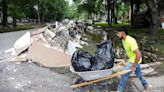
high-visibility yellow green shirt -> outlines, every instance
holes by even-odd
[[[129,61],[129,62],[134,63],[136,58],[136,54],[135,54],[134,50],[138,49],[138,46],[136,40],[132,37],[128,35],[127,35],[125,39],[122,39],[122,43],[124,48],[126,52],[127,57],[128,55]],[[141,58],[138,63],[141,63],[142,62],[142,58]]]

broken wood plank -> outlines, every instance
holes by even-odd
[[[151,63],[143,64],[140,65],[142,69],[148,68],[153,66],[162,64],[162,62],[155,62]]]
[[[31,34],[32,36],[37,35],[42,33],[46,30],[48,26],[47,26],[43,28],[41,28],[36,31],[31,32]]]
[[[115,73],[111,75],[109,75],[105,77],[94,80],[85,82],[78,84],[72,85],[71,88],[77,88],[88,85],[94,83],[98,82],[112,78],[118,76],[125,74],[129,72],[131,72],[131,70],[125,70],[123,71],[122,71]]]
[[[50,34],[48,35],[52,37],[51,38],[55,37],[55,34],[51,31],[48,29],[46,29],[46,33]]]
[[[116,62],[125,62],[125,60],[123,59],[115,59]]]
[[[123,59],[115,59],[116,62],[118,62],[120,63],[116,63],[115,66],[125,65],[123,64],[125,64],[125,60]]]

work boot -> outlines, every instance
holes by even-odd
[[[152,85],[147,85],[144,87],[144,91],[142,92],[152,92]]]

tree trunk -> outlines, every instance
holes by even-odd
[[[131,21],[131,6],[129,6],[129,10],[128,13],[129,17],[129,21]]]
[[[13,26],[16,30],[16,19],[17,18],[13,17]]]
[[[7,27],[7,0],[2,0],[2,11],[3,15],[2,22],[3,28],[6,27]]]
[[[149,12],[149,18],[150,16],[149,21],[149,33],[152,34],[157,34],[158,33],[159,21],[159,17],[158,19],[159,15],[158,9],[158,5],[156,1],[157,0],[147,0],[147,4]]]
[[[41,23],[45,23],[45,18],[46,17],[42,16]]]
[[[140,1],[139,0],[135,2],[135,7],[136,5],[135,10],[135,15],[136,13],[137,15],[140,10]]]
[[[92,13],[88,15],[90,15],[90,18],[88,19],[92,19],[92,24],[95,24],[96,19]]]
[[[150,34],[157,34],[158,33],[159,21],[158,17],[158,13],[157,9],[153,8],[155,9],[150,10],[150,17],[149,26],[149,30]]]
[[[124,24],[125,12],[125,10],[122,17],[122,24]]]
[[[108,25],[111,25],[110,20],[110,0],[107,0],[107,19]]]
[[[114,23],[117,24],[117,18],[115,14],[115,6],[116,4],[114,0],[113,1],[111,5],[112,5],[111,11],[112,15],[113,20],[114,18]]]
[[[117,0],[116,1],[114,0],[113,1],[113,8],[112,9],[114,21],[115,24],[119,24],[117,22],[117,18],[115,12],[116,8],[115,10],[116,3],[117,4]]]
[[[131,3],[131,25],[135,24],[134,23],[134,9],[133,8],[134,4],[133,0],[131,0],[130,5]]]

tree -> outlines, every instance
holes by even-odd
[[[160,13],[160,17],[163,17],[164,13],[164,1],[162,0],[157,1],[159,2],[158,5],[159,9],[158,10]]]
[[[117,18],[115,12],[116,9],[114,8],[116,8],[117,0],[113,0],[112,3],[111,14],[112,12],[112,18],[114,18],[114,23],[117,24]]]
[[[61,0],[39,0],[38,6],[41,7],[39,9],[41,17],[42,22],[44,22],[44,20],[60,20],[64,18],[65,16],[66,11],[68,11],[69,5],[68,7],[68,2]]]
[[[8,0],[3,0],[3,25],[6,26],[7,26],[7,15],[11,16],[13,19],[13,27],[17,28],[16,27],[16,20],[19,19],[25,18],[30,19],[28,18],[33,19],[38,19],[37,14],[38,16],[38,11],[40,16],[41,14],[39,21],[40,19],[43,24],[46,21],[56,20],[60,20],[64,18],[66,15],[66,13],[68,10],[69,9],[68,2],[61,0],[10,0],[6,1]],[[37,5],[38,6],[38,10],[36,11],[33,7]]]
[[[3,15],[2,22],[3,28],[7,26],[7,10],[8,6],[7,1],[9,0],[2,0],[2,11]]]
[[[111,18],[112,20],[111,15],[111,0],[107,0],[107,19],[108,25],[111,25]]]
[[[129,16],[130,17],[128,13],[129,13],[130,7],[129,9],[130,3],[128,0],[117,0],[116,9],[117,13],[116,14],[119,19],[121,18],[123,24],[123,22],[126,16]]]
[[[86,13],[87,17],[87,19],[92,19],[94,24],[94,19],[99,19],[101,17],[102,13],[104,13],[102,9],[104,9],[103,2],[105,0],[86,0],[82,1],[78,0],[74,0],[77,5],[78,9],[78,12],[81,13]]]
[[[158,33],[159,23],[159,17],[162,17],[160,16],[164,14],[163,10],[164,12],[164,5],[163,7],[164,1],[162,0],[131,0],[131,6],[135,4],[137,6],[135,10],[137,10],[131,13],[136,13],[139,12],[140,6],[143,2],[144,3],[146,4],[148,8],[148,11],[149,15],[148,13],[149,17],[148,15],[149,27],[149,33],[152,34],[157,34]],[[131,14],[133,15],[135,14]],[[133,10],[133,7],[132,8]],[[133,23],[133,20],[132,21]]]
[[[149,21],[149,30],[150,34],[157,34],[158,30],[157,32],[159,25],[159,17],[158,19],[159,15],[158,6],[158,2],[155,1],[157,0],[146,0],[146,5],[147,3],[149,14],[150,12]]]
[[[8,4],[8,10],[9,10],[8,14],[13,17],[13,27],[16,28],[16,21],[17,19],[21,19],[21,18],[25,17],[25,14],[23,10],[22,2],[19,1],[21,0],[10,0],[10,2]]]

